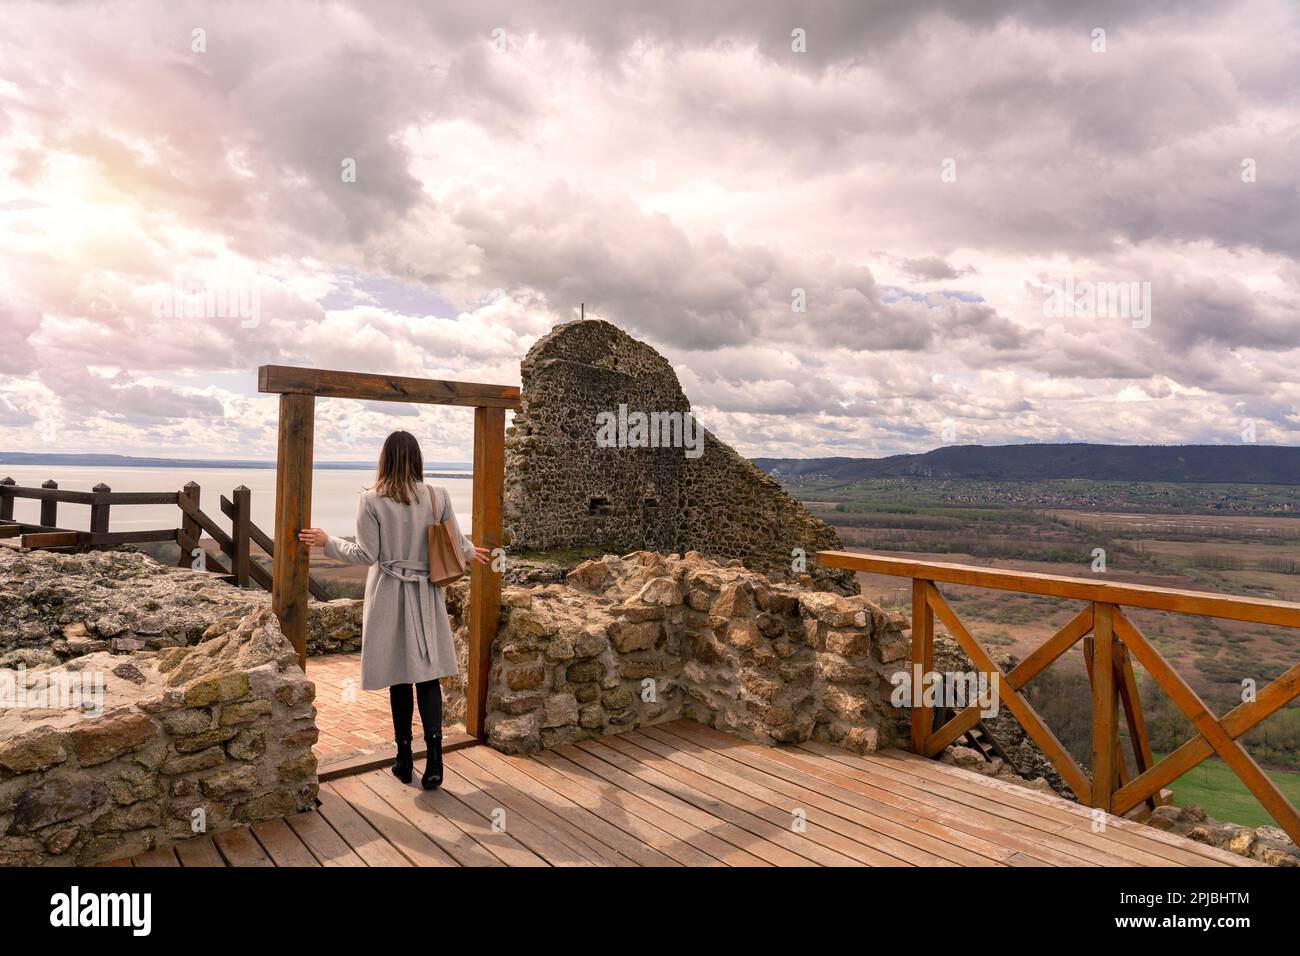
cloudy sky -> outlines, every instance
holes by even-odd
[[[1240,442],[1251,423],[1259,443],[1300,444],[1300,8],[1294,2],[771,2],[535,3],[5,3],[0,41],[0,450],[272,457],[275,400],[255,393],[255,366],[278,363],[517,384],[519,360],[537,336],[586,309],[662,349],[707,427],[748,455],[879,455],[970,442],[1085,441],[1129,443]],[[468,459],[469,411],[319,402],[317,457],[366,460],[393,426],[417,431],[430,458]],[[1138,283],[1130,308],[1050,308],[1067,283]]]

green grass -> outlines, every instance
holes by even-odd
[[[1277,826],[1276,822],[1228,767],[1217,758],[1205,761],[1169,785],[1174,795],[1174,803],[1179,806],[1200,805],[1212,819],[1254,827],[1265,825]],[[1300,806],[1300,773],[1266,771],[1292,803]],[[1156,754],[1157,760],[1165,755]]]

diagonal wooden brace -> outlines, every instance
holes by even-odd
[[[1088,777],[1032,707],[1008,681],[1007,677],[965,627],[935,587],[928,588],[929,603],[933,611],[969,656],[975,667],[989,674],[997,683],[1001,700],[1012,712],[1026,732],[1038,745],[1074,793],[1086,803],[1091,799],[1091,785]]]
[[[1093,624],[1093,606],[1089,603],[1043,644],[1023,660],[1007,674],[1003,686],[1019,690],[1072,647],[1083,637],[1091,631]],[[925,756],[935,756],[973,727],[980,719],[979,705],[971,705],[960,712],[931,735],[925,745]]]
[[[1121,613],[1115,613],[1115,633],[1127,645],[1138,660],[1192,722],[1205,742],[1232,770],[1293,840],[1300,844],[1300,815],[1276,785],[1235,738],[1212,713],[1191,687],[1178,675],[1141,632]],[[1128,786],[1140,783],[1148,775],[1144,774]],[[1172,757],[1166,757],[1157,767],[1168,762]],[[1150,794],[1143,793],[1139,800]]]

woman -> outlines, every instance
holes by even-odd
[[[324,547],[326,556],[349,563],[369,566],[363,610],[362,689],[375,690],[388,686],[398,756],[391,770],[403,783],[411,782],[412,766],[413,683],[428,752],[422,788],[435,789],[442,783],[442,703],[439,679],[459,672],[442,589],[429,584],[427,526],[448,520],[455,538],[461,541],[465,559],[487,563],[490,553],[462,536],[446,490],[423,485],[423,459],[417,440],[404,430],[390,434],[382,447],[375,484],[362,492],[358,503],[356,543],[340,539],[319,528],[302,529],[298,538],[310,547]]]

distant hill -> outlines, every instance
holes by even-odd
[[[992,446],[967,445],[942,447],[923,454],[897,455],[878,459],[841,457],[806,459],[754,458],[754,464],[775,477],[822,477],[846,480],[899,477],[1016,480],[1076,479],[1202,483],[1300,484],[1300,446],[1238,445],[1128,446],[1077,443]]]

